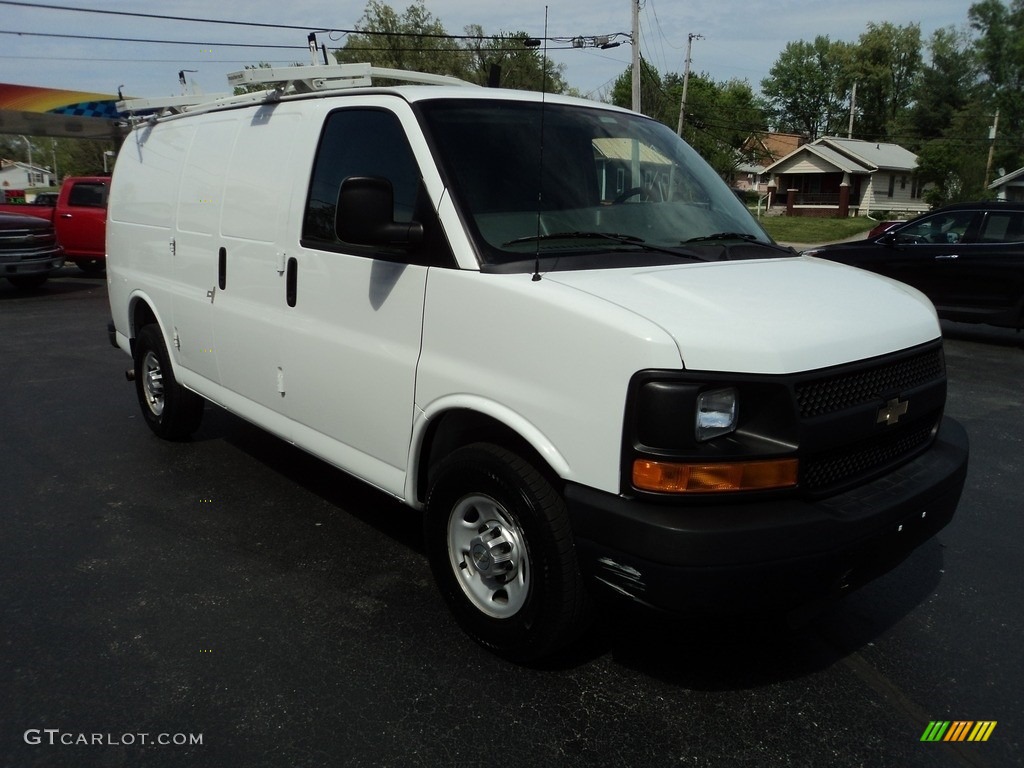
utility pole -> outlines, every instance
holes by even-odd
[[[28,162],[28,186],[33,186],[33,175],[34,171],[33,166],[33,162],[32,145],[28,138],[21,134],[20,138],[24,141],[27,148]]]
[[[990,128],[990,139],[991,143],[988,155],[984,183],[984,188],[987,189],[990,181],[990,176],[994,153],[994,149],[998,126],[999,116],[999,109],[997,108],[995,113],[993,125]]]
[[[681,138],[685,117],[685,111],[687,99],[688,85],[689,76],[691,61],[691,55],[692,43],[694,39],[703,39],[703,35],[690,33],[688,39],[686,58],[684,66],[684,74],[683,87],[677,129],[677,133]]]
[[[640,0],[630,0],[632,7],[632,99],[631,108],[636,112],[641,112],[641,89],[640,66],[639,33],[639,6]]]
[[[848,139],[852,139],[854,120],[856,105],[857,82],[854,82],[852,87],[848,133]]]

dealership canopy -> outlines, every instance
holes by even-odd
[[[116,109],[117,95],[102,94],[4,83],[0,83],[0,134],[17,134],[29,136],[98,139],[116,139],[125,132],[123,122]]]

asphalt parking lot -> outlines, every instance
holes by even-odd
[[[967,487],[954,522],[899,567],[795,630],[764,626],[708,627],[609,609],[583,645],[545,669],[514,667],[481,650],[458,630],[435,591],[422,550],[418,517],[397,503],[214,407],[191,443],[162,443],[145,428],[124,372],[130,360],[106,341],[106,284],[68,267],[39,293],[23,294],[0,280],[0,516],[0,766],[881,766],[1010,766],[1024,763],[1024,582],[1020,575],[1024,471],[1024,337],[1013,332],[945,323],[950,413],[967,427],[973,444]],[[986,742],[934,743],[921,740],[930,722],[996,721]]]

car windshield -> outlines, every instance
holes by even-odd
[[[731,244],[742,244],[750,256],[751,245],[772,245],[769,238],[740,201],[702,158],[664,125],[639,115],[583,106],[502,100],[435,100],[418,104],[426,128],[435,146],[445,180],[470,229],[484,265],[512,265],[536,258],[583,258],[595,266],[664,262],[668,259],[726,258]],[[757,248],[759,258],[780,254],[770,248]]]

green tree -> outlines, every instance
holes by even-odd
[[[858,44],[854,46],[850,74],[857,83],[856,105],[859,113],[855,125],[855,136],[872,140],[889,140],[894,133],[903,111],[907,106],[916,77],[922,66],[920,27],[917,23],[899,27],[887,22],[882,24],[869,23],[867,31],[860,36]]]
[[[976,109],[977,87],[979,69],[972,43],[966,31],[948,28],[935,30],[928,44],[929,61],[923,65],[914,82],[909,95],[910,107],[904,112],[898,134],[909,138],[905,142],[907,148],[916,151],[924,142],[946,136],[956,115],[970,109]]]
[[[953,116],[944,136],[928,141],[918,151],[918,173],[922,181],[935,185],[924,197],[932,206],[983,198],[988,195],[984,187],[984,170],[987,152],[985,144],[971,138],[984,134],[986,118],[976,109],[966,109]]]
[[[117,150],[118,144],[112,141],[69,138],[53,139],[48,137],[26,137],[32,146],[33,165],[54,171],[59,176],[58,183],[68,176],[74,176],[102,174],[104,170],[104,153]],[[18,162],[27,162],[27,148],[23,139],[16,135],[0,135],[0,158]],[[109,172],[113,167],[112,158],[107,157],[107,168]]]
[[[750,134],[767,129],[764,108],[757,100],[749,83],[739,80],[716,82],[705,74],[690,74],[687,90],[686,118],[682,137],[722,176],[728,176],[741,160],[740,149]],[[641,74],[641,105],[644,112],[675,130],[677,128],[683,88],[683,75],[669,73],[663,79],[654,67],[645,67]],[[612,102],[619,106],[629,107],[631,103],[631,70],[627,69],[617,79],[612,90]]]
[[[980,34],[975,44],[983,76],[983,90],[987,98],[986,119],[992,121],[995,110],[999,109],[999,126],[995,151],[995,166],[1012,170],[1024,165],[1024,146],[1021,142],[1024,135],[1024,0],[1013,0],[1007,4],[996,0],[984,0],[971,6],[968,13],[971,27]]]
[[[493,68],[497,68],[499,75],[498,86],[508,88],[556,93],[564,93],[567,87],[563,74],[565,68],[545,58],[538,48],[526,48],[524,41],[531,36],[524,32],[501,33],[488,36],[478,24],[465,28],[466,39],[462,45],[466,58],[465,64],[468,79],[481,85],[489,84]]]
[[[656,119],[668,123],[667,113],[670,108],[669,100],[660,74],[656,68],[642,60],[640,71],[640,104],[641,112]],[[623,108],[632,108],[632,68],[627,68],[616,80],[612,87],[611,98],[612,103]],[[680,102],[676,101],[676,110]]]
[[[427,10],[422,0],[417,0],[401,14],[388,5],[377,0],[370,0],[358,25],[361,32],[348,35],[345,46],[333,53],[339,63],[367,62],[382,67],[433,73],[465,78],[469,73],[465,55],[448,34],[440,21]]]
[[[735,79],[722,82],[713,81],[706,75],[690,76],[683,136],[721,176],[728,177],[743,160],[741,149],[752,134],[763,132],[767,129],[767,119],[748,82]],[[681,88],[674,92],[681,96]]]
[[[802,133],[810,140],[839,131],[846,120],[851,86],[851,44],[831,40],[826,36],[817,36],[813,42],[800,41],[788,43],[761,85],[775,130]]]
[[[910,93],[910,106],[903,113],[898,131],[903,138],[901,143],[919,155],[918,173],[921,180],[933,185],[925,197],[932,206],[984,197],[983,181],[987,150],[983,139],[987,134],[987,119],[983,96],[978,87],[979,67],[972,42],[967,32],[948,28],[935,31],[928,44],[929,61],[922,66]]]

